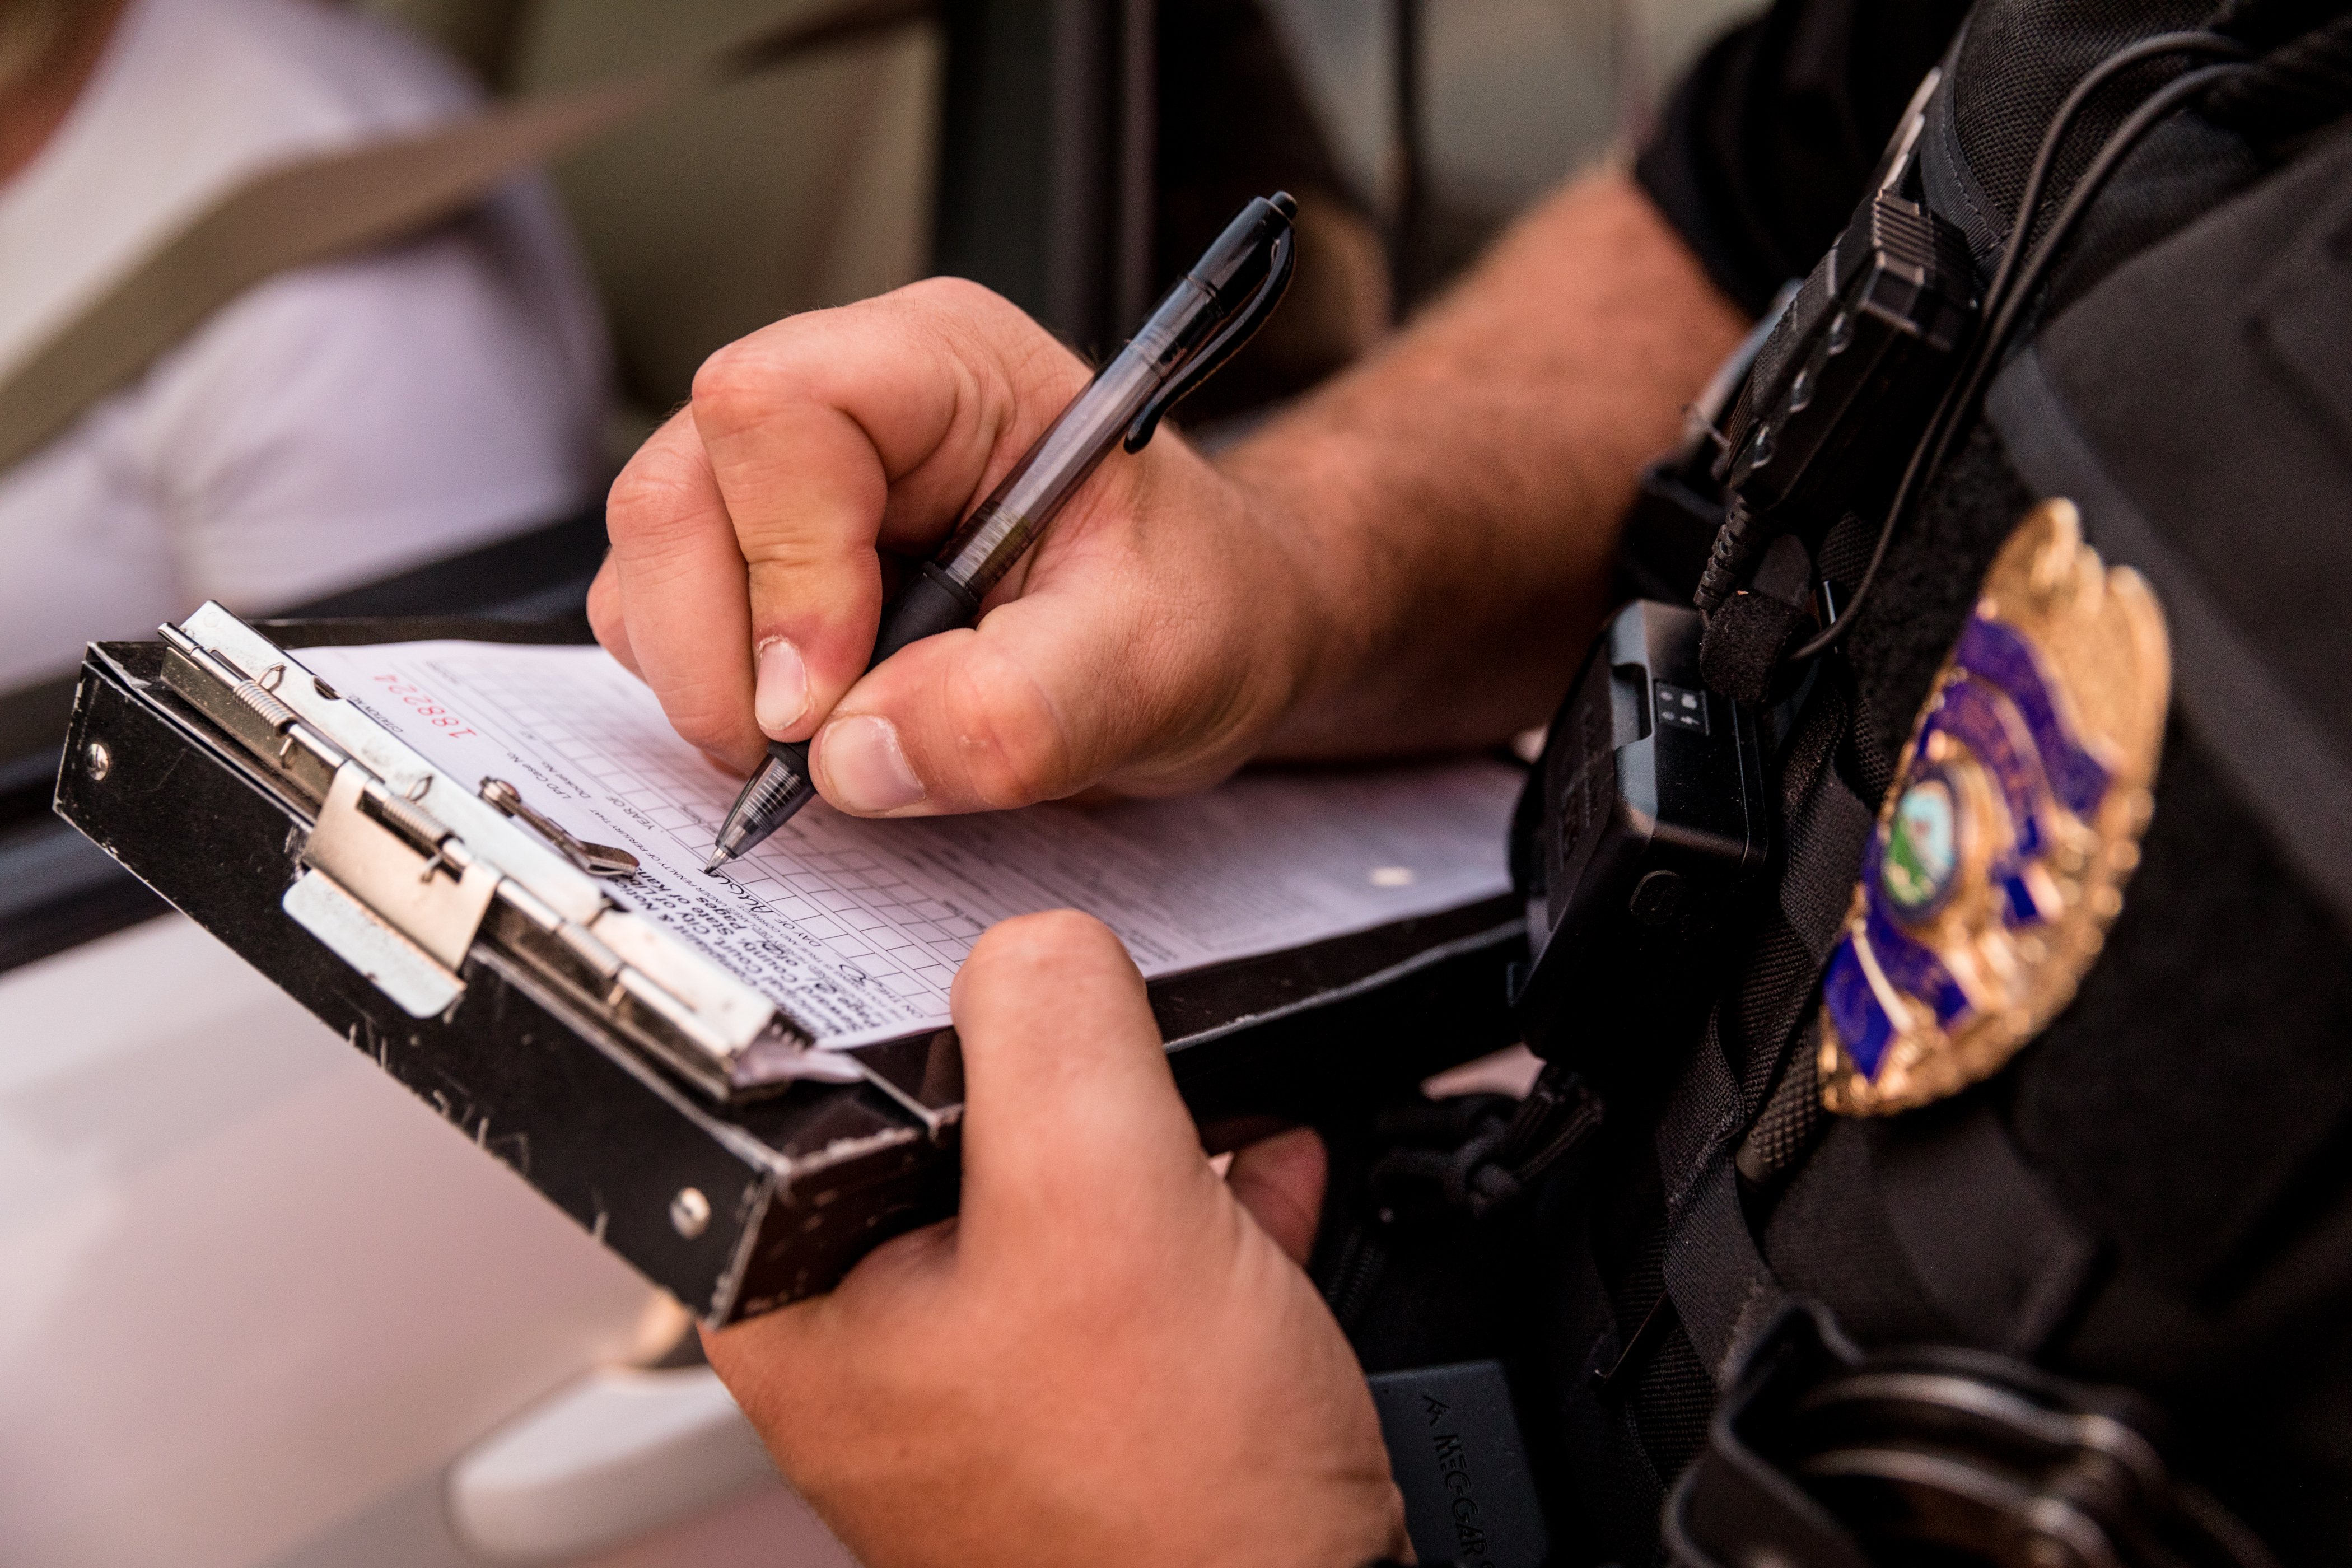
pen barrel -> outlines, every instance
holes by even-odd
[[[927,562],[905,585],[885,616],[868,666],[877,666],[912,643],[950,629],[971,625],[978,616],[978,596],[949,577],[938,565]]]
[[[1172,287],[1138,333],[1056,419],[934,558],[939,572],[978,601],[996,585],[1118,442],[1167,378],[1218,324],[1203,307],[1212,301],[1209,289],[1188,275]]]

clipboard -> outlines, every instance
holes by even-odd
[[[82,668],[55,800],[58,813],[652,1280],[716,1327],[824,1291],[880,1240],[953,1212],[962,1079],[952,1029],[844,1050],[813,1050],[765,997],[604,890],[575,853],[420,758],[302,667],[302,648],[414,640],[578,641],[577,629],[468,620],[244,622],[210,604],[153,642],[93,644]],[[1147,988],[1181,1091],[1198,1121],[1308,1120],[1510,1043],[1506,974],[1526,953],[1521,909],[1506,895],[1321,942],[1153,980]]]

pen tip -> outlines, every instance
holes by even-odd
[[[716,875],[719,870],[730,858],[723,847],[715,847],[710,853],[703,870],[705,875]]]

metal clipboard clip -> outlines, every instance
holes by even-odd
[[[615,901],[582,865],[605,856],[605,869],[624,874],[614,852],[542,828],[512,786],[478,793],[439,772],[281,648],[215,603],[163,627],[163,686],[236,744],[265,784],[310,822],[299,858],[304,869],[281,900],[285,913],[415,1018],[446,1017],[464,1004],[468,963],[490,965],[510,983],[550,993],[719,1100],[740,1100],[803,1079],[846,1083],[866,1076],[839,1054],[817,1050],[767,999],[674,935]]]

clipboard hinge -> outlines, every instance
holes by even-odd
[[[166,647],[161,673],[164,686],[231,735],[255,758],[274,768],[310,805],[323,801],[337,773],[350,760],[343,749],[301,720],[300,716],[275,693],[288,673],[286,664],[272,664],[257,678],[248,676],[195,641],[179,627],[167,623],[158,629]]]
[[[281,900],[286,913],[415,1018],[446,1016],[466,994],[466,960],[478,940],[571,995],[645,1053],[659,1058],[721,1100],[772,1091],[799,1078],[855,1080],[854,1062],[808,1048],[763,999],[603,893],[586,873],[620,876],[636,866],[626,853],[581,842],[526,805],[513,785],[488,779],[479,800],[438,772],[420,767],[401,790],[370,764],[382,763],[367,738],[328,736],[341,717],[340,694],[265,639],[209,605],[189,626],[163,625],[163,685],[237,743],[313,822],[298,853],[302,870]],[[534,871],[499,851],[495,840],[511,817],[530,825],[565,863]]]

